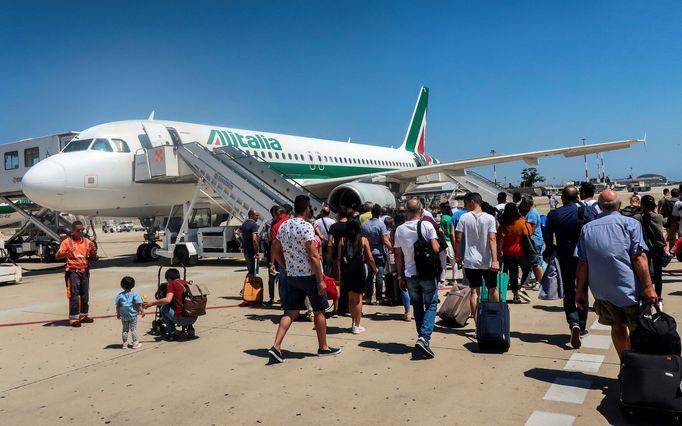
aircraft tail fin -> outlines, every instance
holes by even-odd
[[[416,104],[407,131],[404,141],[399,149],[417,153],[424,154],[425,150],[425,136],[427,120],[428,97],[429,91],[428,87],[422,86],[420,90]]]

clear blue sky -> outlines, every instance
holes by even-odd
[[[14,2],[3,7],[0,29],[0,143],[72,129],[80,130],[102,122],[145,117],[154,109],[158,118],[213,124],[293,134],[384,145],[401,144],[420,84],[431,87],[426,150],[443,161],[483,155],[493,149],[506,153],[579,144],[582,137],[595,142],[641,137],[647,132],[649,145],[605,155],[608,176],[657,172],[676,179],[682,178],[678,160],[682,119],[682,3],[671,1],[644,2],[602,1],[545,2],[537,1],[367,2],[311,1],[177,2]],[[555,182],[583,176],[582,159],[542,159],[539,172]],[[518,181],[523,162],[498,167],[498,177]],[[491,176],[491,167],[477,170]],[[594,176],[596,166],[592,158],[590,172]]]

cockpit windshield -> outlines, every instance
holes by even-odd
[[[91,143],[92,143],[93,139],[84,139],[80,140],[74,139],[63,149],[63,152],[70,152],[83,151],[87,150]]]
[[[103,139],[97,138],[99,139],[96,139],[91,148],[91,150],[96,151],[109,152],[113,152],[113,150],[107,139]]]

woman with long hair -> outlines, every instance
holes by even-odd
[[[521,282],[525,282],[531,270],[531,259],[532,253],[529,253],[527,245],[521,240],[524,238],[529,239],[533,232],[531,226],[520,213],[515,203],[507,203],[500,218],[500,226],[498,230],[498,257],[503,259],[504,267],[504,271],[509,274],[509,282],[513,295],[513,303],[530,303],[530,296],[523,290],[519,290],[520,285],[519,280],[519,267],[522,271]]]
[[[368,274],[368,267],[371,267],[375,275],[378,270],[373,258],[369,242],[361,233],[361,229],[359,221],[350,219],[347,223],[344,235],[340,242],[337,261],[342,285],[349,289],[349,309],[352,319],[351,333],[356,334],[360,334],[366,330],[359,324],[362,316],[362,300],[365,289],[365,285]]]

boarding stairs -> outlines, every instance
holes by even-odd
[[[61,240],[60,235],[54,230],[60,227],[70,227],[70,224],[62,217],[58,213],[44,207],[34,214],[23,209],[5,196],[0,196],[0,202],[6,203],[27,220],[22,227],[17,230],[14,235],[5,242],[10,243],[22,236],[27,234],[31,227],[37,228],[41,231],[48,237],[57,242]]]
[[[230,215],[239,220],[243,221],[247,219],[248,210],[254,208],[262,212],[268,212],[273,205],[294,204],[294,199],[299,195],[306,195],[310,197],[313,210],[319,212],[322,206],[322,201],[284,174],[278,171],[262,158],[248,155],[235,146],[223,146],[210,149],[196,142],[192,142],[175,146],[165,145],[136,153],[135,168],[135,181],[151,183],[156,182],[190,182],[194,179],[206,185],[226,203],[225,207]]]
[[[462,176],[452,175],[448,175],[451,180],[458,184],[458,186],[469,192],[477,192],[482,195],[483,201],[489,202],[493,206],[497,204],[497,196],[499,192],[507,192],[509,200],[511,198],[511,194],[509,194],[507,189],[477,173],[469,170],[466,170]],[[457,190],[453,192],[453,196],[458,192]]]

